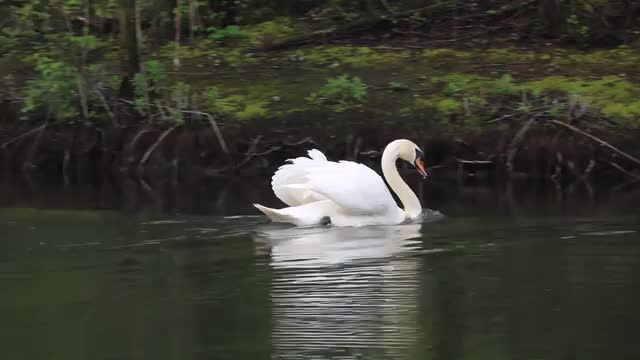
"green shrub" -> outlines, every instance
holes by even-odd
[[[326,84],[318,91],[310,95],[307,100],[310,104],[317,105],[324,105],[328,106],[334,110],[340,112],[360,106],[367,96],[367,87],[357,75],[351,78],[346,74],[334,78],[328,79]]]

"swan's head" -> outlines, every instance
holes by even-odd
[[[399,158],[413,164],[417,170],[423,177],[427,177],[428,175],[425,168],[424,161],[424,153],[416,144],[409,140],[402,139],[396,140],[388,145],[395,145],[397,153]]]

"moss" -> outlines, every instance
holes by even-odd
[[[530,90],[535,94],[539,94],[550,91],[559,91],[564,93],[577,95],[583,99],[592,109],[601,111],[605,115],[620,119],[628,125],[636,127],[640,126],[640,85],[629,81],[619,76],[606,76],[599,79],[592,80],[588,80],[572,77],[552,76],[540,80],[532,81],[522,84],[525,88]]]
[[[489,89],[491,93],[499,95],[514,95],[519,93],[522,89],[522,87],[515,83],[511,75],[512,74],[504,74],[499,78],[494,81],[492,85]]]
[[[250,26],[247,26],[243,28],[248,34],[249,43],[253,46],[263,47],[285,38],[299,31],[289,18],[279,17],[265,22]]]
[[[298,58],[303,58],[305,62],[322,65],[329,64],[336,62],[340,64],[355,68],[376,66],[388,64],[399,63],[409,57],[409,51],[397,51],[393,52],[377,50],[367,47],[345,46],[318,46],[312,48],[296,51],[295,54]]]
[[[235,112],[235,116],[240,120],[246,120],[258,118],[263,118],[268,115],[268,111],[267,107],[268,103],[264,101],[256,101],[258,102],[250,103],[246,104],[243,110],[236,113]]]
[[[434,110],[439,113],[445,115],[449,115],[458,114],[463,112],[463,102],[458,99],[446,97],[436,96],[428,99],[422,98],[417,98],[415,101],[415,108],[418,110],[422,110],[426,109],[430,110]]]
[[[484,59],[489,62],[510,62],[531,61],[535,60],[536,55],[529,51],[524,51],[519,49],[507,48],[499,48],[495,49],[490,49],[486,51],[483,55]]]
[[[436,49],[430,49],[422,51],[419,57],[425,58],[430,61],[439,60],[443,60],[450,61],[454,59],[469,59],[474,55],[470,52],[460,51],[448,48],[438,48]]]
[[[266,81],[258,81],[256,85],[244,85],[236,84],[232,86],[229,84],[219,83],[216,87],[211,87],[205,92],[204,97],[208,99],[208,111],[217,112],[239,120],[243,120],[259,118],[271,118],[279,116],[304,103],[304,93],[295,93],[293,89],[298,89],[297,85],[281,80],[276,80]]]
[[[623,66],[633,66],[640,63],[640,49],[636,49],[626,46],[621,46],[613,49],[576,53],[559,52],[558,51],[553,63],[560,65],[573,65],[577,64],[586,65],[584,64],[601,66],[604,65],[609,65],[618,67]]]

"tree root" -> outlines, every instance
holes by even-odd
[[[138,132],[126,146],[123,153],[123,159],[125,159],[125,164],[129,164],[133,163],[135,158],[134,151],[137,144],[143,135],[151,131],[150,127],[144,127]]]
[[[62,168],[64,185],[67,186],[70,184],[69,170],[71,157],[71,153],[68,147],[65,151],[63,160],[63,164]]]
[[[13,143],[20,141],[36,133],[37,133],[43,129],[47,126],[47,124],[43,124],[43,125],[28,131],[22,134],[17,136],[1,145],[0,146],[3,150]]]
[[[514,163],[515,156],[517,152],[524,137],[534,122],[537,118],[537,116],[531,116],[529,120],[524,124],[516,134],[512,140],[508,148],[507,153],[507,160],[506,164],[507,170],[509,177],[513,177],[514,173]]]
[[[35,139],[28,151],[24,161],[22,165],[23,170],[27,170],[35,168],[36,166],[33,161],[37,152],[37,150],[42,140],[45,131],[48,124],[44,124],[44,125],[38,128],[39,130]]]

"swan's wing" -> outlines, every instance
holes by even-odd
[[[354,214],[372,214],[384,212],[390,208],[397,206],[382,178],[374,171],[365,165],[349,161],[342,161],[338,162],[328,161],[322,152],[314,149],[308,152],[309,157],[300,157],[289,160],[289,164],[281,166],[272,178],[272,187],[276,196],[289,206],[297,206],[323,200],[330,200],[347,211]]]
[[[332,162],[328,161],[321,166],[309,167],[307,171],[305,186],[312,192],[332,201],[350,213],[355,214],[374,214],[383,213],[397,206],[382,178],[374,171],[365,165],[349,161]]]
[[[288,160],[290,163],[282,166],[277,170],[272,178],[272,187],[275,194],[281,201],[290,206],[296,206],[327,199],[325,197],[311,190],[306,184],[307,182],[306,177],[310,168],[317,167],[321,167],[327,164],[328,162],[324,154],[318,150],[314,149],[308,152],[309,157],[300,157]]]

